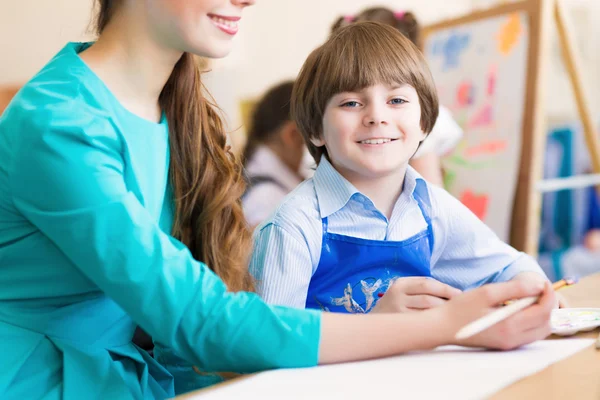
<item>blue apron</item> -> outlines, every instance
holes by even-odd
[[[332,312],[353,313],[368,313],[394,280],[401,277],[418,276],[430,277],[430,262],[434,241],[430,213],[431,205],[426,185],[417,184],[414,192],[416,200],[427,224],[427,228],[408,239],[401,241],[371,240],[330,233],[328,231],[327,217],[323,218],[323,238],[320,260],[317,269],[310,282],[307,295],[306,308],[314,308]]]

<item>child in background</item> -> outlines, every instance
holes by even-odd
[[[571,247],[567,249],[563,252],[559,252],[559,256],[558,260],[561,272],[563,276],[573,276],[581,278],[596,273],[600,271],[600,202],[598,198],[596,187],[589,187],[587,191],[589,205],[587,221],[585,227],[585,232],[582,239],[582,243]]]
[[[272,217],[257,229],[254,252],[250,268],[256,279],[259,293],[270,303],[340,312],[363,313],[371,311],[392,283],[401,294],[399,302],[401,311],[423,310],[443,304],[461,292],[488,283],[519,279],[543,282],[547,280],[535,260],[504,243],[482,222],[457,200],[440,187],[428,183],[409,165],[409,161],[435,124],[438,113],[438,101],[434,84],[426,62],[417,47],[397,30],[381,23],[362,22],[340,29],[326,43],[311,54],[305,63],[296,82],[292,99],[292,115],[318,165],[314,177],[306,181],[287,197]]]
[[[422,144],[409,163],[429,182],[443,187],[442,167],[440,158],[452,150],[464,135],[461,128],[455,121],[447,108],[440,105],[438,117],[427,139]],[[332,27],[332,34],[341,28],[355,22],[368,21],[380,22],[393,27],[410,39],[417,47],[421,48],[420,33],[420,25],[412,12],[396,12],[384,7],[367,8],[355,16],[345,16],[338,19]]]
[[[270,89],[256,105],[253,111],[250,128],[248,134],[248,140],[244,151],[243,158],[248,185],[242,200],[245,216],[250,226],[254,227],[267,218],[275,209],[287,194],[291,191],[305,179],[300,173],[305,146],[302,136],[298,131],[290,116],[290,102],[294,81],[286,81]]]

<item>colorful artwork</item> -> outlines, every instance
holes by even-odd
[[[465,153],[469,158],[477,156],[488,155],[493,155],[499,153],[503,151],[508,147],[508,143],[504,140],[491,140],[493,141],[486,142],[482,144],[476,145],[467,149]]]
[[[487,93],[488,97],[490,97],[494,95],[495,91],[497,76],[497,69],[496,65],[491,65],[489,71],[488,76]]]
[[[453,116],[458,125],[463,129],[463,131],[466,129],[468,121],[468,111],[467,113],[464,109],[462,110],[456,110],[453,114]]]
[[[455,181],[456,177],[456,173],[453,171],[448,169],[444,169],[443,178],[443,184],[445,189],[451,191]]]
[[[477,216],[480,220],[485,220],[486,215],[488,210],[489,198],[487,194],[483,194],[475,195],[471,190],[466,190],[461,196],[459,200]]]
[[[510,15],[508,19],[505,24],[503,24],[498,34],[498,46],[500,53],[506,56],[510,53],[517,43],[522,33],[521,19],[518,13]]]
[[[444,60],[443,68],[447,70],[455,68],[459,66],[461,53],[466,49],[470,42],[470,34],[465,34],[451,33],[448,37],[435,43],[431,52],[435,55],[441,55]]]
[[[475,89],[471,81],[466,81],[459,85],[457,92],[457,99],[456,97],[458,107],[464,107],[470,105],[474,103]]]
[[[567,308],[563,309],[556,309],[552,311],[551,319],[552,331],[553,334],[562,335],[571,335],[581,331],[592,330],[600,326],[600,308]]]
[[[424,50],[437,86],[445,88],[439,95],[441,104],[449,108],[455,120],[465,130],[463,139],[442,161],[444,169],[451,172],[446,178],[446,189],[468,207],[480,218],[504,241],[509,241],[512,212],[519,173],[524,113],[529,34],[529,22],[527,11],[497,16],[440,29],[425,37]]]
[[[492,116],[493,110],[491,104],[485,104],[482,108],[478,110],[468,123],[467,129],[472,129],[480,127],[485,127],[491,125],[493,122],[493,114]]]
[[[488,160],[484,158],[483,160],[476,160],[468,155],[469,143],[464,139],[451,154],[444,160],[444,164],[449,167],[457,167],[463,170],[467,170],[478,171],[494,168],[498,163],[493,160]],[[454,170],[454,178],[459,174],[458,170]]]

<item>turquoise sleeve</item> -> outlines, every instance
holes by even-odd
[[[193,370],[194,365],[188,361],[176,355],[172,349],[163,346],[159,343],[155,343],[154,351],[153,355],[155,360],[164,366],[174,378],[174,384],[175,394],[180,394],[203,388],[222,382],[224,379],[215,372],[212,373],[202,372],[202,375]]]
[[[271,368],[312,366],[317,363],[321,316],[320,312],[268,306],[254,293],[228,293],[224,284],[209,268],[195,260],[183,244],[163,232],[135,195],[127,190],[124,181],[123,139],[111,128],[110,121],[97,118],[90,120],[76,120],[78,126],[57,124],[42,131],[23,126],[27,138],[20,140],[11,167],[10,188],[16,208],[60,249],[77,268],[118,304],[151,336],[205,371],[252,372]]]

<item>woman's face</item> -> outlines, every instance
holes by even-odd
[[[147,13],[148,28],[155,39],[160,45],[183,52],[188,52],[202,57],[219,58],[226,56],[232,48],[232,40],[238,31],[238,26],[244,8],[254,4],[256,0],[141,0],[145,2]]]

